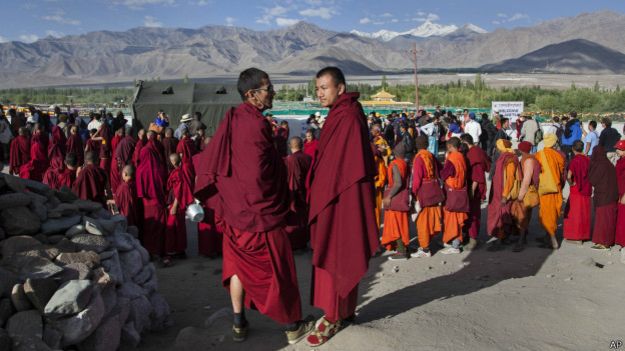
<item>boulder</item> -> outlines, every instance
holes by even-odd
[[[1,267],[0,268],[0,297],[10,297],[14,286],[16,284],[19,282],[17,275],[10,271]]]
[[[120,261],[119,256],[116,250],[112,251],[106,251],[109,252],[113,252],[110,258],[101,261],[101,266],[104,267],[113,281],[114,282],[120,284],[125,281]]]
[[[74,253],[62,253],[56,257],[56,261],[62,265],[66,265],[72,263],[82,263],[89,267],[90,270],[100,265],[100,256],[93,251],[82,251]]]
[[[0,328],[0,350],[2,350],[11,351],[12,347],[12,340],[6,330]]]
[[[135,242],[134,240],[133,244],[135,248],[141,255],[142,261],[144,266],[150,262],[150,255],[148,251],[143,247],[139,241],[140,240],[135,239]]]
[[[92,297],[94,289],[94,285],[88,280],[71,280],[71,281],[64,283],[54,294],[46,306],[45,305],[44,314],[48,317],[55,318],[78,313],[85,309]]]
[[[131,281],[127,281],[119,287],[118,292],[119,296],[127,298],[131,300],[147,295],[148,292],[140,286]]]
[[[57,329],[50,323],[45,323],[43,333],[43,341],[50,347],[56,349],[61,349],[61,345],[63,336],[62,332]]]
[[[100,225],[99,221],[89,217],[84,217],[83,225],[84,225],[86,231],[91,234],[94,235],[106,235],[112,232],[107,230]]]
[[[33,308],[32,304],[25,293],[24,289],[23,284],[15,284],[12,290],[11,296],[11,300],[16,311],[20,312],[30,310]]]
[[[101,290],[101,295],[104,303],[105,309],[105,315],[110,315],[113,310],[117,307],[118,303],[118,297],[116,289],[114,285],[109,285]]]
[[[130,314],[129,318],[134,321],[136,330],[140,333],[147,332],[151,326],[151,322],[150,317],[152,313],[153,308],[146,296],[141,296],[130,301]]]
[[[62,252],[77,252],[79,251],[78,246],[69,239],[65,238],[64,238],[55,245],[57,249],[58,249]]]
[[[134,246],[134,238],[130,234],[121,232],[117,232],[110,237],[111,245],[119,251],[124,252],[130,251],[135,249]]]
[[[26,207],[22,206],[6,208],[0,212],[0,224],[3,228],[8,236],[29,235],[35,234],[39,231],[41,224],[40,218]]]
[[[86,264],[82,263],[70,263],[62,267],[63,271],[57,276],[62,283],[67,282],[73,280],[85,280],[91,278],[92,272],[90,268]]]
[[[134,321],[130,321],[125,324],[122,328],[121,336],[121,340],[123,344],[131,348],[136,348],[139,344],[141,340],[140,333],[136,329]]]
[[[46,258],[38,256],[30,256],[19,254],[11,256],[10,260],[3,260],[3,265],[14,272],[16,272],[21,279],[25,280],[29,278],[33,279],[46,278],[52,277],[62,272],[62,268],[55,264],[50,260]]]
[[[79,234],[70,239],[75,244],[77,249],[81,250],[90,251],[94,251],[98,253],[105,251],[109,245],[108,241],[105,237],[97,235],[87,234]]]
[[[65,237],[66,236],[69,238],[71,238],[76,235],[86,233],[86,230],[84,225],[82,224],[77,224],[68,229],[65,233]]]
[[[3,241],[2,246],[2,257],[8,257],[20,252],[27,251],[31,249],[37,248],[41,246],[42,243],[30,236],[13,236]]]
[[[78,207],[80,211],[88,212],[92,212],[97,211],[102,208],[102,204],[95,202],[87,200],[78,199],[74,201],[73,200],[73,204]]]
[[[133,282],[134,282],[139,285],[143,285],[144,284],[149,280],[150,280],[155,273],[156,270],[153,264],[149,264],[145,265],[141,271],[136,275],[132,278]]]
[[[45,278],[43,279],[27,279],[23,286],[26,295],[34,307],[42,313],[44,312],[44,308],[56,291],[58,287],[58,283],[55,279],[49,278]]]
[[[143,284],[142,285],[143,288],[150,293],[156,292],[158,288],[157,276],[155,275],[153,275],[150,279]]]
[[[126,280],[132,279],[136,274],[140,272],[143,267],[143,263],[141,255],[136,249],[131,251],[125,252],[119,254],[121,265],[122,263],[122,269]]]
[[[60,242],[66,237],[63,235],[52,235],[48,237],[46,237],[49,244],[54,245],[58,244]]]
[[[105,318],[93,333],[81,343],[77,346],[80,351],[110,351],[117,350],[120,345],[122,325],[119,319],[119,315],[115,314]]]
[[[22,192],[16,192],[10,193],[0,195],[0,210],[13,207],[22,206],[27,206],[32,202],[31,197]]]
[[[54,234],[65,233],[68,229],[77,224],[81,221],[81,215],[73,215],[75,216],[56,218],[57,219],[52,218],[42,223],[41,228],[41,232],[46,235],[50,235]]]
[[[68,188],[64,186],[60,190],[55,192],[55,195],[58,200],[63,203],[72,203],[80,199]]]
[[[104,268],[101,267],[94,270],[93,271],[93,277],[92,281],[96,284],[101,287],[111,286],[115,285],[115,283],[108,273],[106,272]]]
[[[0,300],[0,328],[3,328],[8,320],[15,311],[12,304],[11,300],[8,298],[4,298]],[[2,350],[1,347],[0,350]]]
[[[151,316],[152,322],[150,330],[154,331],[158,331],[163,330],[172,325],[169,318],[171,313],[169,304],[167,302],[160,293],[153,293],[149,299],[152,306],[152,312]]]
[[[40,233],[35,235],[32,237],[39,241],[43,244],[48,244],[49,242],[46,235]]]
[[[73,204],[69,203],[62,203],[47,211],[49,217],[59,218],[65,216],[71,216],[79,212],[79,211],[78,207]]]
[[[71,345],[75,345],[81,342],[94,332],[102,320],[105,312],[103,301],[99,293],[93,295],[92,300],[88,306],[77,314],[67,318],[63,318],[51,321],[52,325],[62,333],[63,337],[61,345],[64,348]]]
[[[19,312],[9,318],[6,329],[9,335],[13,338],[19,336],[35,337],[41,339],[43,334],[43,323],[42,318],[39,312],[35,310],[30,310]]]
[[[5,174],[3,179],[7,186],[14,192],[24,192],[26,189],[26,187],[22,181],[22,179],[18,177],[10,175]]]
[[[43,202],[37,201],[32,201],[30,205],[28,207],[32,212],[38,216],[41,222],[42,222],[46,221],[48,217],[47,208]]]
[[[6,233],[2,227],[0,227],[0,240],[5,240],[6,237]]]
[[[139,231],[137,227],[135,226],[128,226],[127,228],[127,232],[135,238],[137,239],[139,236]]]
[[[17,336],[12,338],[13,342],[11,350],[14,351],[54,351],[40,338],[29,336]]]

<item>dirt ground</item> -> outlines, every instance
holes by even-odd
[[[398,263],[390,261],[384,256],[372,259],[369,271],[362,281],[356,322],[344,329],[318,350],[610,350],[610,341],[625,340],[625,314],[623,308],[625,297],[625,267],[617,247],[609,251],[593,251],[589,242],[580,245],[563,242],[560,250],[540,249],[533,239],[543,235],[534,210],[528,249],[514,254],[510,248],[497,252],[488,252],[483,245],[479,250],[453,255],[434,254],[431,258],[412,259]],[[231,320],[229,296],[221,286],[221,260],[197,257],[196,237],[190,233],[190,259],[176,262],[175,266],[158,270],[159,288],[171,305],[174,326],[164,332],[146,335],[138,350],[144,351],[163,350],[195,351],[201,350],[311,350],[304,341],[292,346],[288,345],[280,326],[255,311],[247,313],[251,326],[248,340],[240,344],[232,343],[230,334]],[[295,255],[304,313],[320,317],[322,312],[308,305],[310,291],[311,256],[309,252]],[[481,240],[487,240],[483,228]],[[482,213],[484,228],[486,211]]]

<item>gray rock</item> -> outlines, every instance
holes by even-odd
[[[131,300],[130,306],[130,314],[129,318],[134,321],[136,330],[140,333],[147,332],[151,326],[150,316],[152,313],[153,308],[146,296],[142,296]]]
[[[55,192],[55,197],[56,195],[57,199],[63,203],[72,203],[75,201],[79,200],[79,199],[70,189],[66,187],[62,187],[59,191]]]
[[[84,217],[83,225],[84,225],[86,231],[91,234],[96,235],[106,235],[111,232],[106,230],[100,225],[99,221],[89,217]]]
[[[127,228],[127,232],[135,238],[138,238],[139,236],[139,231],[137,227],[135,226],[128,226]]]
[[[44,279],[27,279],[23,286],[26,295],[34,307],[42,313],[46,305],[56,291],[58,287],[57,281],[51,278],[46,278]]]
[[[119,311],[120,321],[123,325],[124,324],[128,321],[130,313],[130,299],[123,297],[118,296],[117,301],[117,305],[114,309]]]
[[[31,192],[27,193],[30,195],[33,194],[40,195],[44,197],[46,197],[46,202],[47,200],[47,196],[54,193],[54,190],[49,188],[48,186],[40,182],[29,179],[21,179],[23,183]]]
[[[141,257],[143,265],[148,265],[146,264],[150,263],[150,255],[148,251],[142,246],[138,240],[137,240],[133,243],[135,244],[134,246],[137,251],[141,254]]]
[[[49,219],[41,224],[41,232],[44,234],[49,235],[63,233],[76,224],[80,223],[81,219],[81,215],[76,215],[69,217],[63,217],[56,219]]]
[[[27,207],[21,206],[4,209],[0,213],[0,224],[3,228],[8,236],[29,235],[35,234],[39,231],[41,224],[40,218],[27,208]]]
[[[11,296],[12,290],[15,284],[19,283],[17,275],[10,271],[0,267],[0,297],[5,297],[9,298]]]
[[[61,349],[61,345],[63,336],[62,332],[57,329],[50,323],[45,323],[43,331],[43,341],[50,347],[56,349]]]
[[[122,325],[119,319],[119,315],[112,315],[104,319],[94,332],[86,339],[82,343],[77,346],[80,351],[111,351],[116,350],[120,347]]]
[[[62,265],[66,265],[72,263],[82,263],[86,265],[91,269],[92,269],[100,265],[100,256],[96,253],[92,251],[82,251],[74,253],[61,253],[55,260]]]
[[[89,303],[93,294],[94,286],[89,280],[73,280],[63,284],[54,294],[46,306],[45,305],[44,314],[48,317],[55,318],[78,313],[84,309]]]
[[[69,203],[61,203],[48,211],[48,216],[51,217],[59,218],[65,216],[71,216],[77,214],[79,211],[78,207],[73,204]]]
[[[105,287],[109,286],[113,286],[116,284],[115,283],[108,273],[106,272],[104,268],[101,267],[94,270],[93,271],[93,277],[92,281],[102,288]]]
[[[43,257],[22,255],[19,254],[11,256],[10,260],[3,260],[3,265],[12,271],[17,273],[20,279],[25,280],[29,278],[33,279],[46,278],[52,277],[62,272],[62,268],[55,264],[50,260]]]
[[[13,207],[22,206],[28,206],[31,202],[31,197],[30,197],[24,193],[20,192],[13,193],[9,193],[0,195],[0,210]]]
[[[121,252],[125,252],[130,251],[135,249],[133,244],[134,238],[130,234],[121,232],[117,232],[109,238],[111,241],[111,245],[117,249]]]
[[[125,279],[132,279],[136,274],[140,272],[143,266],[142,258],[140,253],[136,249],[131,251],[125,252],[119,254],[121,264]]]
[[[9,261],[15,260],[25,256],[30,257],[38,257],[46,259],[51,260],[55,259],[60,253],[60,252],[57,248],[40,245],[39,247],[20,252],[12,255],[3,257],[2,264],[11,266],[13,264]]]
[[[128,225],[127,222],[127,218],[120,214],[116,214],[118,215],[113,215],[110,220],[110,221],[114,222],[116,226],[115,231],[123,232],[127,232]]]
[[[94,332],[104,317],[104,305],[101,297],[99,293],[94,294],[91,302],[86,308],[77,314],[67,318],[58,319],[51,322],[55,328],[61,331],[63,335],[61,346],[64,347],[77,344],[81,342]]]
[[[75,252],[79,251],[78,246],[69,239],[65,238],[64,238],[55,245],[57,249],[58,249],[62,252]]]
[[[105,251],[109,245],[108,241],[105,237],[96,235],[86,234],[78,234],[70,240],[75,244],[77,249],[81,250],[90,251],[94,251],[98,253]]]
[[[78,199],[72,203],[79,208],[78,209],[81,211],[88,212],[92,212],[97,211],[102,208],[102,204],[95,202],[87,200]]]
[[[6,233],[2,227],[0,227],[0,240],[4,240],[6,237]]]
[[[52,235],[48,237],[47,236],[48,243],[52,245],[56,245],[57,244],[66,237],[63,235]]]
[[[22,179],[18,177],[10,175],[4,175],[4,180],[6,184],[9,188],[15,192],[24,192],[26,189],[26,187],[22,181]]]
[[[11,351],[12,347],[12,340],[6,330],[0,328],[0,350],[7,351]]]
[[[34,310],[18,312],[9,318],[6,329],[8,333],[12,338],[18,336],[25,336],[36,337],[41,339],[43,334],[43,323],[42,318],[38,311]]]
[[[153,276],[141,286],[149,293],[151,293],[156,292],[158,288],[158,284],[156,275],[153,275]]]
[[[127,281],[119,287],[118,292],[119,296],[129,298],[127,299],[133,300],[142,296],[147,295],[148,292],[140,286],[131,281]]]
[[[12,338],[13,343],[11,351],[54,351],[40,338],[29,336],[17,336]]]
[[[120,284],[125,281],[120,261],[119,256],[116,250],[115,250],[110,258],[101,261],[101,266],[104,267],[114,282]]]
[[[84,225],[82,224],[77,224],[68,229],[65,233],[65,237],[66,236],[69,238],[71,238],[76,235],[86,233],[86,230]]]
[[[144,284],[149,280],[150,280],[155,273],[156,270],[153,264],[149,264],[145,265],[141,271],[136,275],[132,278],[133,282],[134,282],[139,285],[143,285]]]
[[[171,313],[169,304],[167,302],[159,293],[154,293],[150,298],[150,302],[153,308],[151,316],[152,321],[151,328],[152,331],[161,331],[172,325],[169,318]]]
[[[42,222],[46,221],[48,217],[47,208],[43,202],[37,201],[32,201],[30,205],[28,206],[32,212],[36,214],[39,218],[41,222]]]
[[[42,243],[30,236],[13,236],[3,241],[2,246],[2,257],[8,257],[20,252],[27,251],[31,249],[37,248],[41,246]]]
[[[46,235],[40,233],[35,235],[32,237],[39,241],[43,244],[48,244],[49,242]]]
[[[50,192],[47,197],[48,201],[45,204],[48,209],[53,209],[60,205],[61,203],[61,201],[55,196],[55,192]]]
[[[110,285],[101,290],[101,295],[104,303],[105,309],[105,315],[110,315],[113,310],[117,307],[118,302],[118,298],[117,292],[115,286]]]
[[[96,218],[101,219],[105,219],[107,220],[111,218],[112,216],[111,212],[107,209],[101,206],[97,211],[94,211],[90,214]]]
[[[12,304],[11,300],[8,298],[4,298],[0,300],[0,328],[3,328],[8,320],[15,311]]]
[[[92,272],[86,264],[82,263],[71,263],[63,266],[63,271],[57,276],[61,283],[67,282],[73,280],[85,280],[91,278]]]
[[[99,254],[100,259],[101,261],[109,259],[114,256],[117,252],[117,250],[113,249],[114,250],[105,251]]]
[[[16,311],[20,312],[30,310],[33,308],[32,304],[26,295],[24,289],[23,284],[15,284],[12,290],[11,297],[12,304]]]
[[[140,333],[136,329],[134,321],[130,321],[122,327],[121,340],[123,344],[131,348],[135,348],[140,344],[141,339]]]

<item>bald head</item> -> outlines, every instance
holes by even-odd
[[[131,165],[126,165],[122,170],[122,178],[124,182],[127,182],[135,178],[135,167]]]
[[[292,137],[289,142],[290,148],[292,153],[302,150],[303,146],[303,141],[300,137],[294,136],[296,137]]]
[[[169,157],[171,163],[174,167],[178,167],[180,164],[181,159],[179,154],[177,153],[172,153]]]
[[[84,156],[85,164],[95,164],[95,153],[92,151],[87,151]]]

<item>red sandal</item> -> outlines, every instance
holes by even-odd
[[[310,347],[316,347],[321,345],[325,343],[340,330],[340,320],[335,323],[330,323],[324,316],[317,321],[315,329],[313,330],[307,338],[307,342]]]

